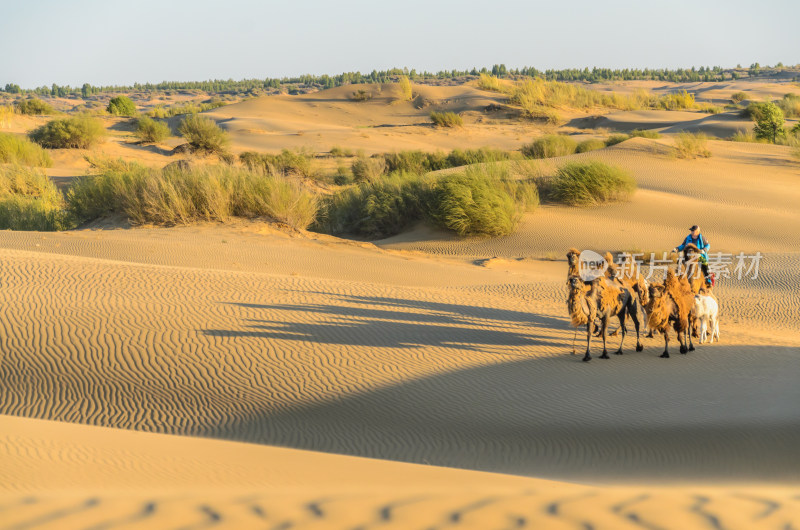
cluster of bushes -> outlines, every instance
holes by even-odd
[[[102,140],[105,135],[105,129],[98,119],[84,115],[53,120],[41,126],[30,133],[30,138],[35,142],[46,148],[89,148]]]
[[[230,143],[230,139],[227,133],[223,130],[210,118],[196,114],[190,114],[181,123],[178,128],[180,133],[190,146],[193,152],[203,152],[207,154],[216,154],[224,158],[228,153],[228,147]]]
[[[408,77],[403,75],[399,77],[398,82],[399,87],[400,91],[400,101],[411,101],[413,98],[413,92],[412,85]]]
[[[463,124],[463,120],[461,116],[453,112],[434,112],[436,111],[430,113],[430,119],[437,127],[461,127]]]
[[[112,115],[132,117],[136,115],[137,113],[136,107],[133,101],[128,97],[124,95],[123,95],[112,98],[111,99],[106,109]]]
[[[684,90],[681,91],[664,95],[657,99],[657,107],[667,110],[678,110],[691,109],[695,107],[695,99],[694,95]]]
[[[273,175],[293,175],[308,178],[316,178],[319,172],[314,160],[310,154],[304,152],[300,152],[283,149],[280,154],[259,153],[251,151],[244,152],[239,155],[239,159],[249,170],[258,170]]]
[[[52,115],[55,111],[49,104],[38,98],[33,98],[29,99],[20,99],[15,101],[14,104],[18,113],[26,115]]]
[[[473,235],[506,235],[512,232],[523,212],[538,206],[538,194],[536,186],[531,182],[512,180],[504,169],[493,166],[472,166],[462,172],[450,174],[438,178],[400,171],[378,180],[365,182],[326,199],[317,228],[329,233],[358,235],[373,238],[383,238],[396,234],[411,223],[424,219],[464,236]]]
[[[52,166],[52,160],[47,152],[40,146],[23,137],[7,133],[0,133],[0,163],[18,164],[27,166],[48,167]]]
[[[64,208],[64,197],[43,171],[17,165],[0,166],[0,229],[51,231],[72,228],[74,224]]]
[[[680,132],[675,139],[676,157],[686,159],[703,158],[707,158],[711,156],[711,152],[707,149],[707,136],[702,133],[696,133]]]
[[[307,228],[316,217],[318,205],[316,196],[298,184],[257,171],[239,169],[228,166],[208,166],[186,170],[174,168],[155,169],[121,161],[101,164],[99,174],[80,177],[67,191],[67,212],[80,223],[111,214],[122,215],[133,224],[177,225],[200,221],[223,221],[233,217],[268,217],[296,228]]]
[[[138,119],[136,123],[136,136],[144,143],[157,143],[161,142],[171,135],[170,127],[165,123],[145,116]]]
[[[159,105],[147,112],[147,115],[154,118],[167,118],[181,115],[194,114],[218,108],[227,105],[227,102],[217,100],[213,100],[209,102],[197,103],[189,103],[181,105],[177,105],[166,107]]]

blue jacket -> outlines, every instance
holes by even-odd
[[[698,234],[697,239],[692,238],[692,234],[688,234],[681,245],[677,247],[678,252],[683,250],[687,244],[694,244],[698,249],[704,253],[706,253],[710,247],[710,245],[704,238],[702,234]]]

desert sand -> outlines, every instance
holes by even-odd
[[[671,156],[671,132],[727,119],[723,115],[650,111],[604,114],[598,127],[636,128],[653,122],[668,135],[658,140],[636,138],[600,151],[535,162],[541,172],[568,159],[600,159],[630,169],[640,187],[630,202],[583,209],[546,205],[527,215],[513,236],[491,239],[460,239],[422,225],[389,239],[367,243],[290,230],[264,221],[130,228],[111,221],[64,233],[0,232],[0,292],[0,528],[445,528],[800,528],[800,337],[799,167],[786,146],[709,141],[710,159],[680,160]],[[625,356],[585,363],[571,353],[573,334],[565,308],[566,249],[573,246],[604,251],[662,251],[677,245],[693,222],[701,225],[715,252],[763,254],[758,279],[721,278],[716,291],[720,300],[722,341],[661,360],[662,339],[644,339],[645,351],[637,353],[628,337]],[[496,96],[470,87],[427,87],[423,95],[444,107],[477,112],[461,131],[444,133],[419,122],[428,111],[392,101],[388,88],[363,105],[333,90],[301,97],[277,96],[226,106],[209,113],[231,132],[236,150],[343,145],[375,152],[409,148],[513,147],[548,129],[514,120],[482,128],[479,112]],[[128,145],[123,129],[99,151],[162,166],[172,158],[163,150]],[[87,170],[80,152],[57,152],[50,174],[66,180]],[[357,126],[370,125],[366,139]]]

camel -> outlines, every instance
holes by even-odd
[[[678,278],[671,268],[667,270],[665,281],[661,284],[651,284],[649,288],[649,301],[647,309],[648,323],[651,329],[662,332],[665,339],[665,349],[660,358],[669,358],[669,329],[673,328],[677,334],[680,345],[680,352],[684,354],[695,349],[689,331],[689,321],[694,302],[694,295],[688,280],[684,277]]]
[[[695,295],[708,296],[713,297],[716,303],[716,298],[712,291],[712,287],[706,283],[704,274],[703,274],[699,265],[699,260],[700,250],[694,245],[690,243],[685,246],[683,252],[685,267],[684,272],[682,276],[687,279],[691,287],[692,291]],[[699,323],[694,310],[690,317],[690,323],[693,337],[698,338],[700,337]]]
[[[568,280],[569,292],[567,303],[572,325],[576,327],[586,324],[587,334],[587,343],[585,355],[582,360],[587,363],[592,358],[590,352],[593,327],[595,319],[600,319],[600,331],[603,341],[603,351],[600,358],[609,359],[606,343],[606,329],[611,318],[615,316],[619,319],[622,336],[618,349],[614,352],[617,356],[623,354],[622,348],[626,334],[625,323],[627,315],[633,319],[637,337],[636,351],[643,351],[643,346],[640,340],[639,300],[629,288],[618,284],[602,276],[590,282],[585,282],[578,276],[573,276]]]
[[[636,294],[639,299],[639,306],[642,310],[644,323],[646,329],[647,316],[645,307],[649,299],[648,288],[648,283],[642,274],[637,274],[636,277],[620,274],[618,265],[614,261],[612,254],[606,251],[604,258],[609,265],[604,274],[608,279],[626,287]],[[616,336],[619,332],[619,328],[609,335]],[[652,338],[653,334],[651,329],[647,336]]]
[[[580,251],[574,247],[570,248],[566,256],[568,264],[568,271],[567,280],[573,276],[580,276],[579,267],[579,261]]]
[[[719,342],[719,307],[715,298],[707,295],[696,295],[694,301],[694,313],[699,324],[700,331],[699,342],[702,345],[708,337],[708,333],[710,328],[710,343],[713,343],[715,336]]]

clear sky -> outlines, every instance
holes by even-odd
[[[629,67],[748,66],[751,62],[800,64],[800,0],[624,0],[481,0],[401,0],[295,0],[273,1],[235,0],[0,0],[0,86],[12,81],[26,88],[54,83],[76,86],[87,82],[98,85],[146,82],[277,77],[405,67],[421,70],[462,69],[505,63],[508,67],[533,66],[541,69],[595,66],[618,68]]]

